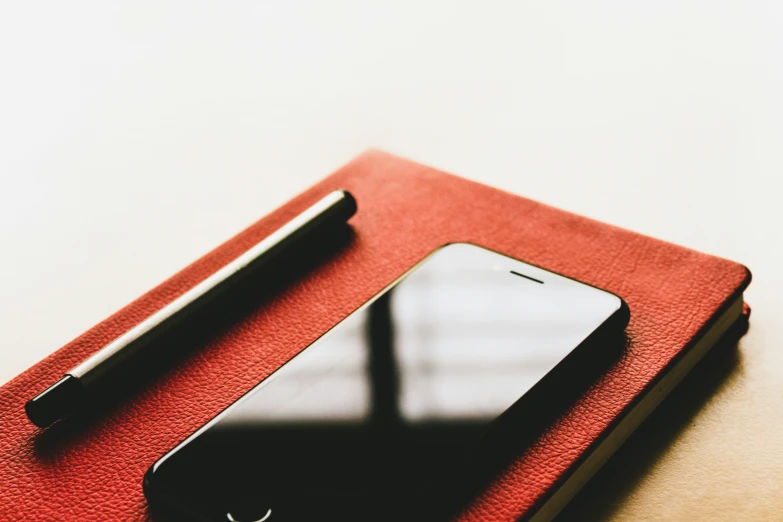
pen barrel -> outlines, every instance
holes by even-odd
[[[228,294],[232,293],[241,285],[256,276],[263,277],[264,268],[268,267],[302,244],[317,240],[335,226],[342,224],[356,212],[356,202],[349,192],[338,190],[329,194],[234,260],[110,343],[67,373],[79,380],[85,390],[102,384],[116,375],[117,370],[131,364],[133,359],[147,352],[166,336],[185,326],[202,312]]]

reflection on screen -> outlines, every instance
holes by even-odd
[[[488,266],[474,258],[451,260],[447,250],[435,256],[372,305],[357,312],[283,368],[263,387],[263,391],[244,403],[224,423],[336,420],[360,420],[379,408],[403,422],[442,419],[493,418],[509,407],[594,329],[597,313],[581,315],[584,310],[574,301],[587,288],[567,280],[537,283]]]

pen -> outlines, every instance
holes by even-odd
[[[356,211],[356,201],[348,191],[335,190],[297,216],[234,260],[155,313],[102,348],[65,374],[62,378],[26,403],[25,410],[30,421],[42,428],[74,413],[103,385],[119,375],[128,364],[152,347],[166,333],[185,324],[198,312],[220,297],[257,274],[264,276],[263,269],[269,265],[271,260],[283,256],[294,247],[313,240],[333,226],[347,221]]]

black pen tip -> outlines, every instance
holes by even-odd
[[[342,205],[344,209],[345,216],[344,218],[346,221],[358,211],[357,203],[355,198],[349,191],[342,189],[337,190],[341,193],[342,197]]]
[[[75,410],[82,398],[83,390],[81,383],[78,379],[70,375],[66,375],[60,380],[26,403],[25,410],[30,422],[41,428],[45,428],[60,419],[68,416]]]

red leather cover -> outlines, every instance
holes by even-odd
[[[143,474],[151,463],[438,246],[459,240],[475,243],[614,292],[626,299],[631,311],[628,347],[612,367],[462,515],[464,519],[513,520],[531,511],[608,427],[697,337],[720,308],[743,291],[751,279],[748,270],[741,265],[610,226],[466,180],[377,151],[369,151],[80,336],[0,389],[0,520],[142,520],[150,518],[141,487]],[[350,246],[290,287],[268,304],[179,364],[148,387],[126,398],[95,422],[50,437],[26,420],[23,403],[92,353],[221,267],[336,187],[348,189],[357,198],[359,211],[350,222],[357,233]]]

